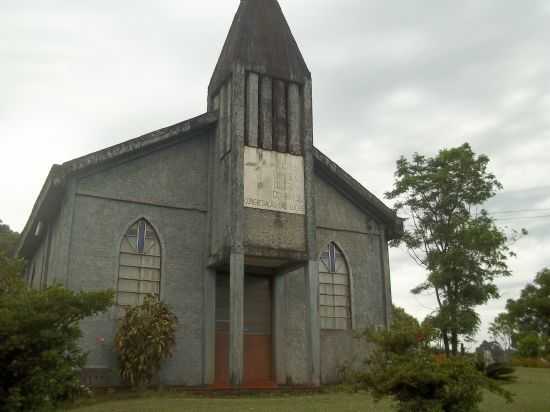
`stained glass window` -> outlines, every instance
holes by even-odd
[[[351,328],[351,304],[350,281],[348,266],[344,256],[336,244],[331,242],[321,254],[319,259],[320,293],[320,311],[321,329],[346,330]]]
[[[120,251],[118,280],[117,291],[117,304],[121,308],[123,313],[126,308],[143,303],[144,299],[147,295],[153,295],[159,298],[160,294],[161,266],[161,249],[159,240],[157,235],[152,227],[147,221],[142,219],[132,225],[123,238]]]

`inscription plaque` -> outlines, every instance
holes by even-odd
[[[245,147],[244,158],[244,207],[268,210],[305,215],[304,165],[303,157],[289,154],[249,147]]]

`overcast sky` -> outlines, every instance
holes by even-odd
[[[550,4],[549,0],[416,0],[280,0],[283,8],[314,78],[315,144],[379,197],[392,186],[396,158],[418,151],[434,155],[439,149],[470,142],[476,151],[490,156],[492,170],[504,185],[504,190],[488,206],[493,212],[523,211],[497,214],[502,225],[529,229],[530,235],[513,245],[518,257],[510,262],[515,276],[500,282],[503,298],[481,309],[485,327],[503,308],[507,298],[516,297],[523,286],[550,262]],[[108,0],[0,0],[0,219],[21,231],[51,166],[203,113],[206,109],[207,85],[239,1],[235,0]],[[408,292],[425,278],[425,273],[412,262],[404,250],[392,250],[393,301],[421,319],[435,308],[434,296],[414,297]]]

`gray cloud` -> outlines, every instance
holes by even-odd
[[[418,151],[433,155],[438,149],[469,141],[477,151],[490,155],[493,169],[506,189],[486,206],[491,210],[550,209],[549,161],[550,147],[550,64],[546,46],[550,40],[550,7],[546,0],[468,0],[460,2],[431,0],[421,2],[344,0],[280,1],[314,77],[315,143],[379,197],[392,186],[396,158]],[[0,151],[5,155],[0,166],[0,190],[6,200],[0,203],[0,218],[21,230],[51,164],[58,163],[199,114],[206,109],[206,87],[239,1],[154,1],[137,0],[78,2],[66,0],[3,0],[0,25]],[[550,265],[550,218],[523,218],[550,213],[498,214],[501,224],[516,228],[527,227],[531,234],[514,245],[519,257],[510,262],[515,277],[501,281],[503,298],[482,309],[484,327],[544,265]],[[392,250],[393,290],[395,302],[421,318],[434,308],[433,296],[414,297],[408,292],[426,276],[402,250]]]

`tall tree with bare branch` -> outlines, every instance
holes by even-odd
[[[487,200],[491,199],[502,186],[493,174],[488,171],[489,158],[484,155],[476,155],[468,143],[459,147],[442,150],[434,157],[427,157],[416,153],[410,161],[403,157],[397,163],[395,189],[385,195],[389,199],[396,200],[395,207],[397,211],[409,214],[408,226],[403,237],[395,243],[404,243],[414,261],[427,270],[427,279],[412,291],[417,294],[431,290],[435,296],[438,309],[433,318],[433,323],[440,331],[447,354],[457,355],[461,339],[471,338],[478,330],[480,322],[476,307],[500,296],[495,280],[500,277],[511,275],[507,265],[507,258],[513,254],[508,247],[509,239],[482,206]]]

